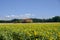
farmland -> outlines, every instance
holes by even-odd
[[[0,23],[0,40],[60,40],[60,23]]]

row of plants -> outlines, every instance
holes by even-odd
[[[18,24],[0,24],[0,40],[60,40],[60,23],[37,23],[39,24],[35,23],[32,23],[28,24],[30,23],[24,24],[20,24],[16,23]]]

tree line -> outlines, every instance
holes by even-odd
[[[47,22],[60,22],[60,16],[56,16],[48,19],[41,19],[35,18],[23,19],[18,19],[6,20],[0,20],[0,23],[36,23]]]

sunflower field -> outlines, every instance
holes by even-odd
[[[0,40],[60,40],[60,23],[0,23]]]

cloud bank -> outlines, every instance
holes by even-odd
[[[15,19],[13,18],[19,19],[30,18],[31,18],[35,16],[34,14],[26,13],[26,14],[14,15],[9,15],[5,16],[5,19]]]

